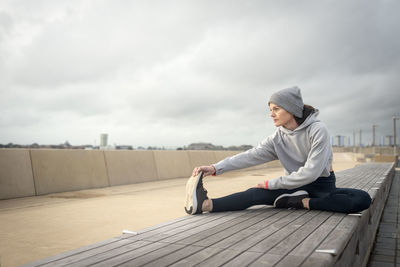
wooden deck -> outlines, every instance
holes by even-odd
[[[259,206],[243,211],[205,214],[194,216],[187,216],[140,231],[136,234],[124,234],[118,237],[39,261],[25,266],[92,266],[203,266],[359,266],[365,266],[367,261],[392,180],[394,171],[394,164],[382,163],[367,163],[351,169],[336,173],[338,187],[347,187],[363,189],[369,192],[373,200],[371,208],[359,214],[347,214],[317,211],[276,209],[265,206]]]

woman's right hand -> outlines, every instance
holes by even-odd
[[[203,177],[204,177],[215,174],[216,172],[215,167],[212,165],[208,166],[202,166],[194,168],[193,173],[192,171],[192,176],[196,176],[200,174],[201,171],[203,171]]]

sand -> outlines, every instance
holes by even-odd
[[[186,178],[185,178],[105,188],[53,194],[43,196],[4,200],[0,200],[0,266],[17,266],[121,235],[124,229],[135,231],[180,217],[186,216],[183,206]],[[260,182],[281,176],[284,171],[280,168],[271,168],[249,171],[236,171],[213,177],[206,177],[204,182],[211,198],[219,197],[255,186]],[[357,163],[351,153],[335,153],[333,168],[338,171],[354,167]]]

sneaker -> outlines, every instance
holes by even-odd
[[[290,194],[283,194],[277,197],[274,202],[274,207],[277,208],[298,209],[303,209],[304,207],[302,201],[302,199],[309,197],[309,193],[303,190],[301,190]]]
[[[203,172],[200,172],[200,174],[196,176],[191,176],[187,182],[186,187],[185,211],[189,214],[191,215],[196,214],[201,214],[202,212],[202,205],[205,200],[208,199],[207,194],[207,190],[204,189],[203,184]]]

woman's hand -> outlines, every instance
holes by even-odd
[[[194,168],[193,173],[192,171],[192,176],[196,176],[200,174],[201,171],[203,171],[203,177],[204,177],[215,174],[216,172],[215,167],[212,165],[208,166],[202,166]]]
[[[257,184],[258,185],[254,187],[258,188],[266,189],[266,183],[265,182]]]

